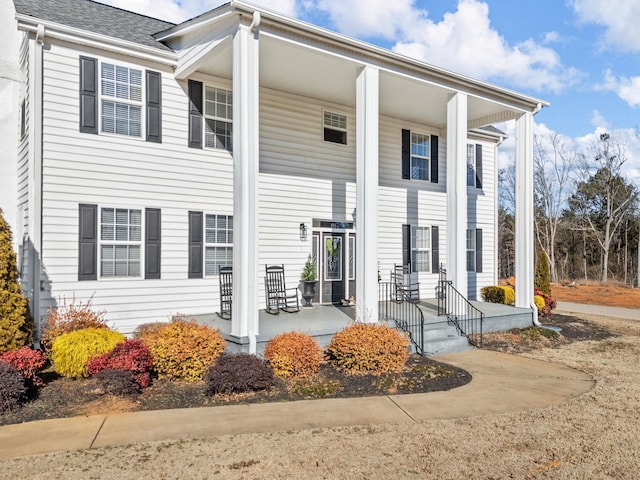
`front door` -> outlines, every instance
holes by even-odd
[[[345,282],[347,279],[345,260],[345,247],[344,243],[345,237],[344,233],[326,232],[321,233],[320,252],[320,273],[322,281],[322,303],[338,303],[345,298]]]

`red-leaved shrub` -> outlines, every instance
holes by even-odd
[[[149,349],[141,340],[135,339],[128,339],[118,344],[110,351],[104,354],[91,358],[87,365],[88,373],[92,376],[104,370],[124,370],[132,372],[135,376],[136,381],[142,389],[150,385],[150,374],[153,364],[151,353]]]
[[[34,350],[26,346],[19,349],[0,353],[0,360],[9,364],[15,369],[29,382],[35,386],[42,386],[43,382],[39,375],[46,363],[46,356],[39,350]]]
[[[556,308],[557,304],[556,300],[554,298],[537,288],[534,288],[534,295],[542,297],[544,299],[545,305],[542,309],[539,309],[539,314],[544,317],[548,317],[551,315],[551,311]]]

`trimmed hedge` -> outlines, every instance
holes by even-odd
[[[222,354],[218,359],[215,365],[210,368],[204,378],[207,393],[211,395],[219,393],[240,393],[264,390],[270,388],[274,383],[274,378],[273,373],[264,361],[253,355],[245,353],[238,354]]]
[[[508,305],[512,305],[515,304],[515,290],[510,286],[489,286],[481,288],[481,295],[484,301],[492,303],[496,303]]]
[[[286,332],[275,337],[270,340],[265,348],[264,357],[276,376],[286,378],[290,377],[303,378],[312,376],[318,373],[321,365],[324,361],[324,353],[314,338],[307,334],[299,332]]]
[[[87,365],[88,374],[93,376],[105,370],[125,370],[131,372],[134,376],[136,381],[142,389],[149,386],[151,382],[151,377],[150,375],[153,365],[151,353],[148,347],[139,339],[126,339],[123,342],[119,343],[111,350],[105,354],[94,357],[90,359]]]
[[[355,375],[373,374],[377,375],[390,372],[399,372],[403,370],[409,356],[409,340],[407,336],[385,325],[357,323],[335,334],[327,349],[328,360],[334,367],[348,374]]]
[[[125,341],[125,336],[118,332],[110,330],[97,328],[88,328],[67,333],[59,336],[54,342],[52,347],[51,358],[55,369],[60,375],[76,378],[88,377],[88,371],[87,364],[91,358],[108,352],[114,348],[117,344]]]

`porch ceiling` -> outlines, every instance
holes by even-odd
[[[301,95],[354,108],[356,97],[356,76],[363,63],[342,55],[337,51],[330,52],[269,34],[263,34],[260,38],[260,86]],[[445,129],[447,120],[447,101],[456,90],[443,84],[437,84],[392,71],[386,68],[380,68],[380,114]],[[469,127],[474,127],[514,118],[518,110],[481,97],[473,93],[469,95],[468,108]],[[232,38],[227,37],[200,60],[198,68],[200,72],[225,78],[232,78]]]

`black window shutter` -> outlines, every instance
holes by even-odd
[[[98,134],[98,108],[97,104],[98,78],[98,64],[97,59],[88,57],[80,56],[80,63],[80,132],[94,134]]]
[[[147,70],[146,73],[146,112],[147,116],[146,121],[146,141],[158,143],[162,143],[162,102],[161,73]]]
[[[482,265],[483,261],[482,252],[483,247],[482,242],[482,229],[476,229],[476,273],[482,273]]]
[[[432,270],[431,268],[432,273],[439,273],[439,261],[440,263],[439,254],[439,227],[435,226],[431,226],[431,237],[432,257],[431,261],[432,265]]]
[[[411,265],[411,229],[410,225],[404,224],[402,226],[402,265]]]
[[[145,279],[161,279],[161,209],[147,208],[145,211]]]
[[[203,86],[202,82],[191,80],[188,81],[189,110],[188,147],[193,148],[203,148],[203,118],[202,114],[203,110]]]
[[[401,150],[402,158],[402,179],[411,179],[411,134],[410,130],[402,129],[402,152]]]
[[[199,212],[189,211],[189,233],[188,278],[203,278],[203,213]]]
[[[78,267],[78,281],[89,280],[97,280],[97,205],[79,204],[79,244]]]
[[[482,188],[482,179],[483,175],[482,170],[482,145],[476,143],[476,188]]]
[[[430,150],[431,168],[430,176],[431,180],[431,183],[438,183],[439,180],[438,175],[438,167],[439,169],[438,162],[438,136],[432,134],[430,140],[430,144],[431,152]]]

